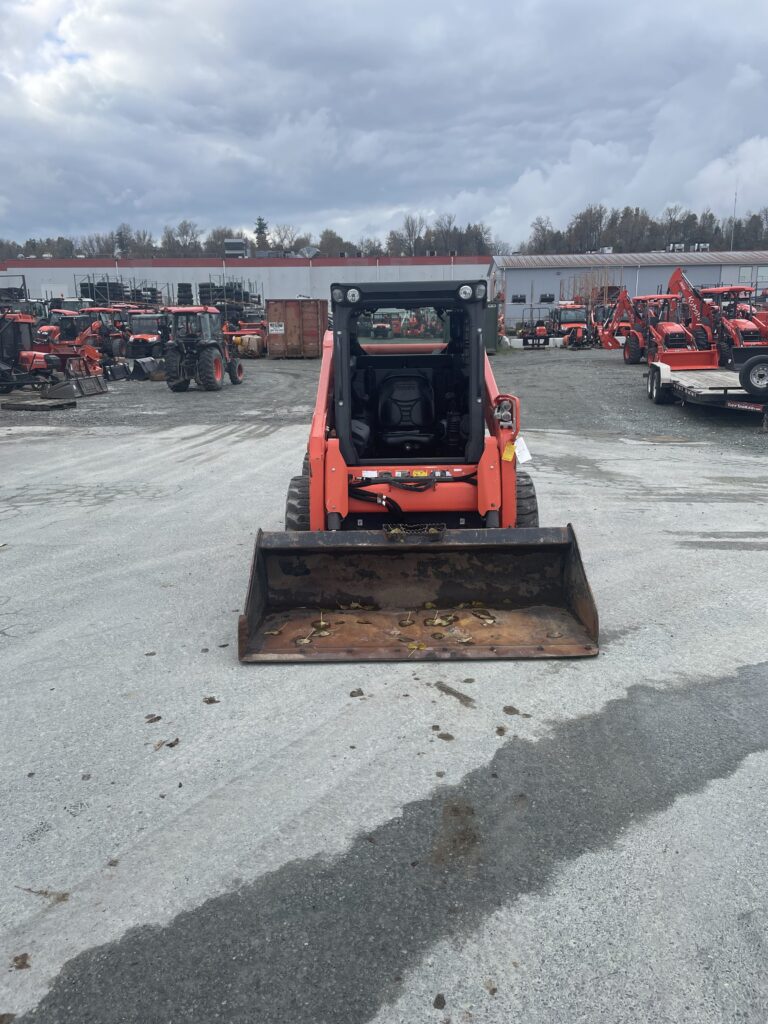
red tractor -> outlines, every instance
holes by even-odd
[[[713,309],[716,341],[722,365],[738,364],[734,357],[735,349],[765,348],[768,344],[768,328],[765,323],[755,317],[755,310],[751,300],[755,289],[750,286],[720,286],[704,288],[700,290],[705,302],[709,302]]]
[[[126,354],[129,358],[138,359],[150,357],[159,359],[163,357],[162,328],[167,321],[167,314],[150,310],[130,310],[125,312],[128,335]]]
[[[218,308],[207,306],[178,306],[167,307],[162,311],[168,315],[168,322],[161,326],[161,334],[164,340],[166,381],[170,390],[176,392],[186,392],[193,380],[205,391],[219,391],[222,387],[225,374],[229,376],[231,384],[241,384],[244,377],[244,370],[236,348],[230,337],[223,334],[221,328],[221,317]]]
[[[56,340],[45,337],[42,341],[35,334],[35,317],[15,312],[0,313],[0,393],[6,394],[13,390],[29,386],[43,391],[46,397],[71,397],[106,392],[100,365],[99,352],[77,340],[69,341],[60,337]]]
[[[574,302],[561,302],[553,311],[553,333],[563,339],[563,347],[574,349],[585,348],[591,346],[593,342],[592,333],[589,326],[589,317],[586,305]]]
[[[42,343],[55,343],[61,338],[67,341],[73,341],[89,328],[93,319],[84,314],[65,309],[54,308],[49,312],[48,322],[40,325],[36,332],[36,340]]]
[[[593,317],[595,334],[601,347],[605,349],[618,349],[624,346],[636,317],[627,289],[622,288],[613,307],[596,309]]]
[[[696,347],[692,334],[679,321],[680,302],[678,296],[673,294],[653,294],[636,296],[630,302],[632,322],[624,344],[624,362],[628,364],[636,364],[642,361],[652,362],[657,352],[672,349],[688,349]]]
[[[679,292],[683,305],[683,314],[699,348],[714,348],[718,353],[720,366],[736,368],[741,374],[741,368],[761,357],[768,355],[768,321],[753,307],[751,299],[755,289],[750,286],[725,286],[698,288],[692,285],[680,267],[671,276],[669,290]],[[742,379],[742,386],[749,389]],[[745,378],[749,381],[749,370]]]

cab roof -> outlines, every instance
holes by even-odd
[[[161,312],[176,314],[190,313],[195,314],[205,313],[216,314],[220,312],[218,308],[213,306],[168,306],[162,308]]]

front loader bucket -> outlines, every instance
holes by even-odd
[[[595,656],[598,652],[598,615],[571,525],[564,528],[431,531],[419,534],[394,530],[387,535],[380,531],[258,533],[245,610],[239,621],[239,657],[242,662],[303,662],[504,659]]]
[[[90,396],[107,392],[108,388],[104,377],[100,375],[90,376],[76,376],[52,383],[44,386],[41,392],[41,397],[45,399],[64,399]]]

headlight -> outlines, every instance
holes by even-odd
[[[343,302],[344,298],[344,294],[342,289],[338,288],[333,288],[331,294],[333,301],[338,303]]]
[[[473,295],[473,291],[470,285],[465,284],[460,287],[458,291],[459,298],[465,301],[472,299]]]
[[[359,290],[355,288],[351,288],[347,291],[346,296],[347,301],[351,304],[355,304],[359,301],[361,296]]]
[[[483,299],[486,295],[487,289],[485,283],[481,283],[476,286],[475,295],[477,299]]]

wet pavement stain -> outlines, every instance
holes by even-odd
[[[489,762],[452,787],[441,783],[431,797],[405,805],[399,815],[354,840],[342,855],[295,861],[179,916],[166,926],[133,928],[121,940],[83,952],[65,965],[37,1009],[19,1018],[26,1024],[71,1024],[74,1006],[79,1024],[150,1024],[171,1019],[177,1024],[213,1020],[234,1022],[302,1020],[303,1024],[359,1024],[399,997],[402,977],[438,942],[448,937],[458,942],[518,895],[546,890],[561,864],[610,846],[626,828],[639,828],[645,818],[670,807],[679,796],[701,792],[710,781],[731,775],[750,754],[768,749],[768,662],[707,683],[664,689],[636,686],[595,714],[557,724],[536,744],[520,738],[504,743]]]
[[[463,707],[472,708],[476,707],[474,698],[455,689],[443,681],[439,680],[433,684],[435,688],[445,695],[455,698]]]

